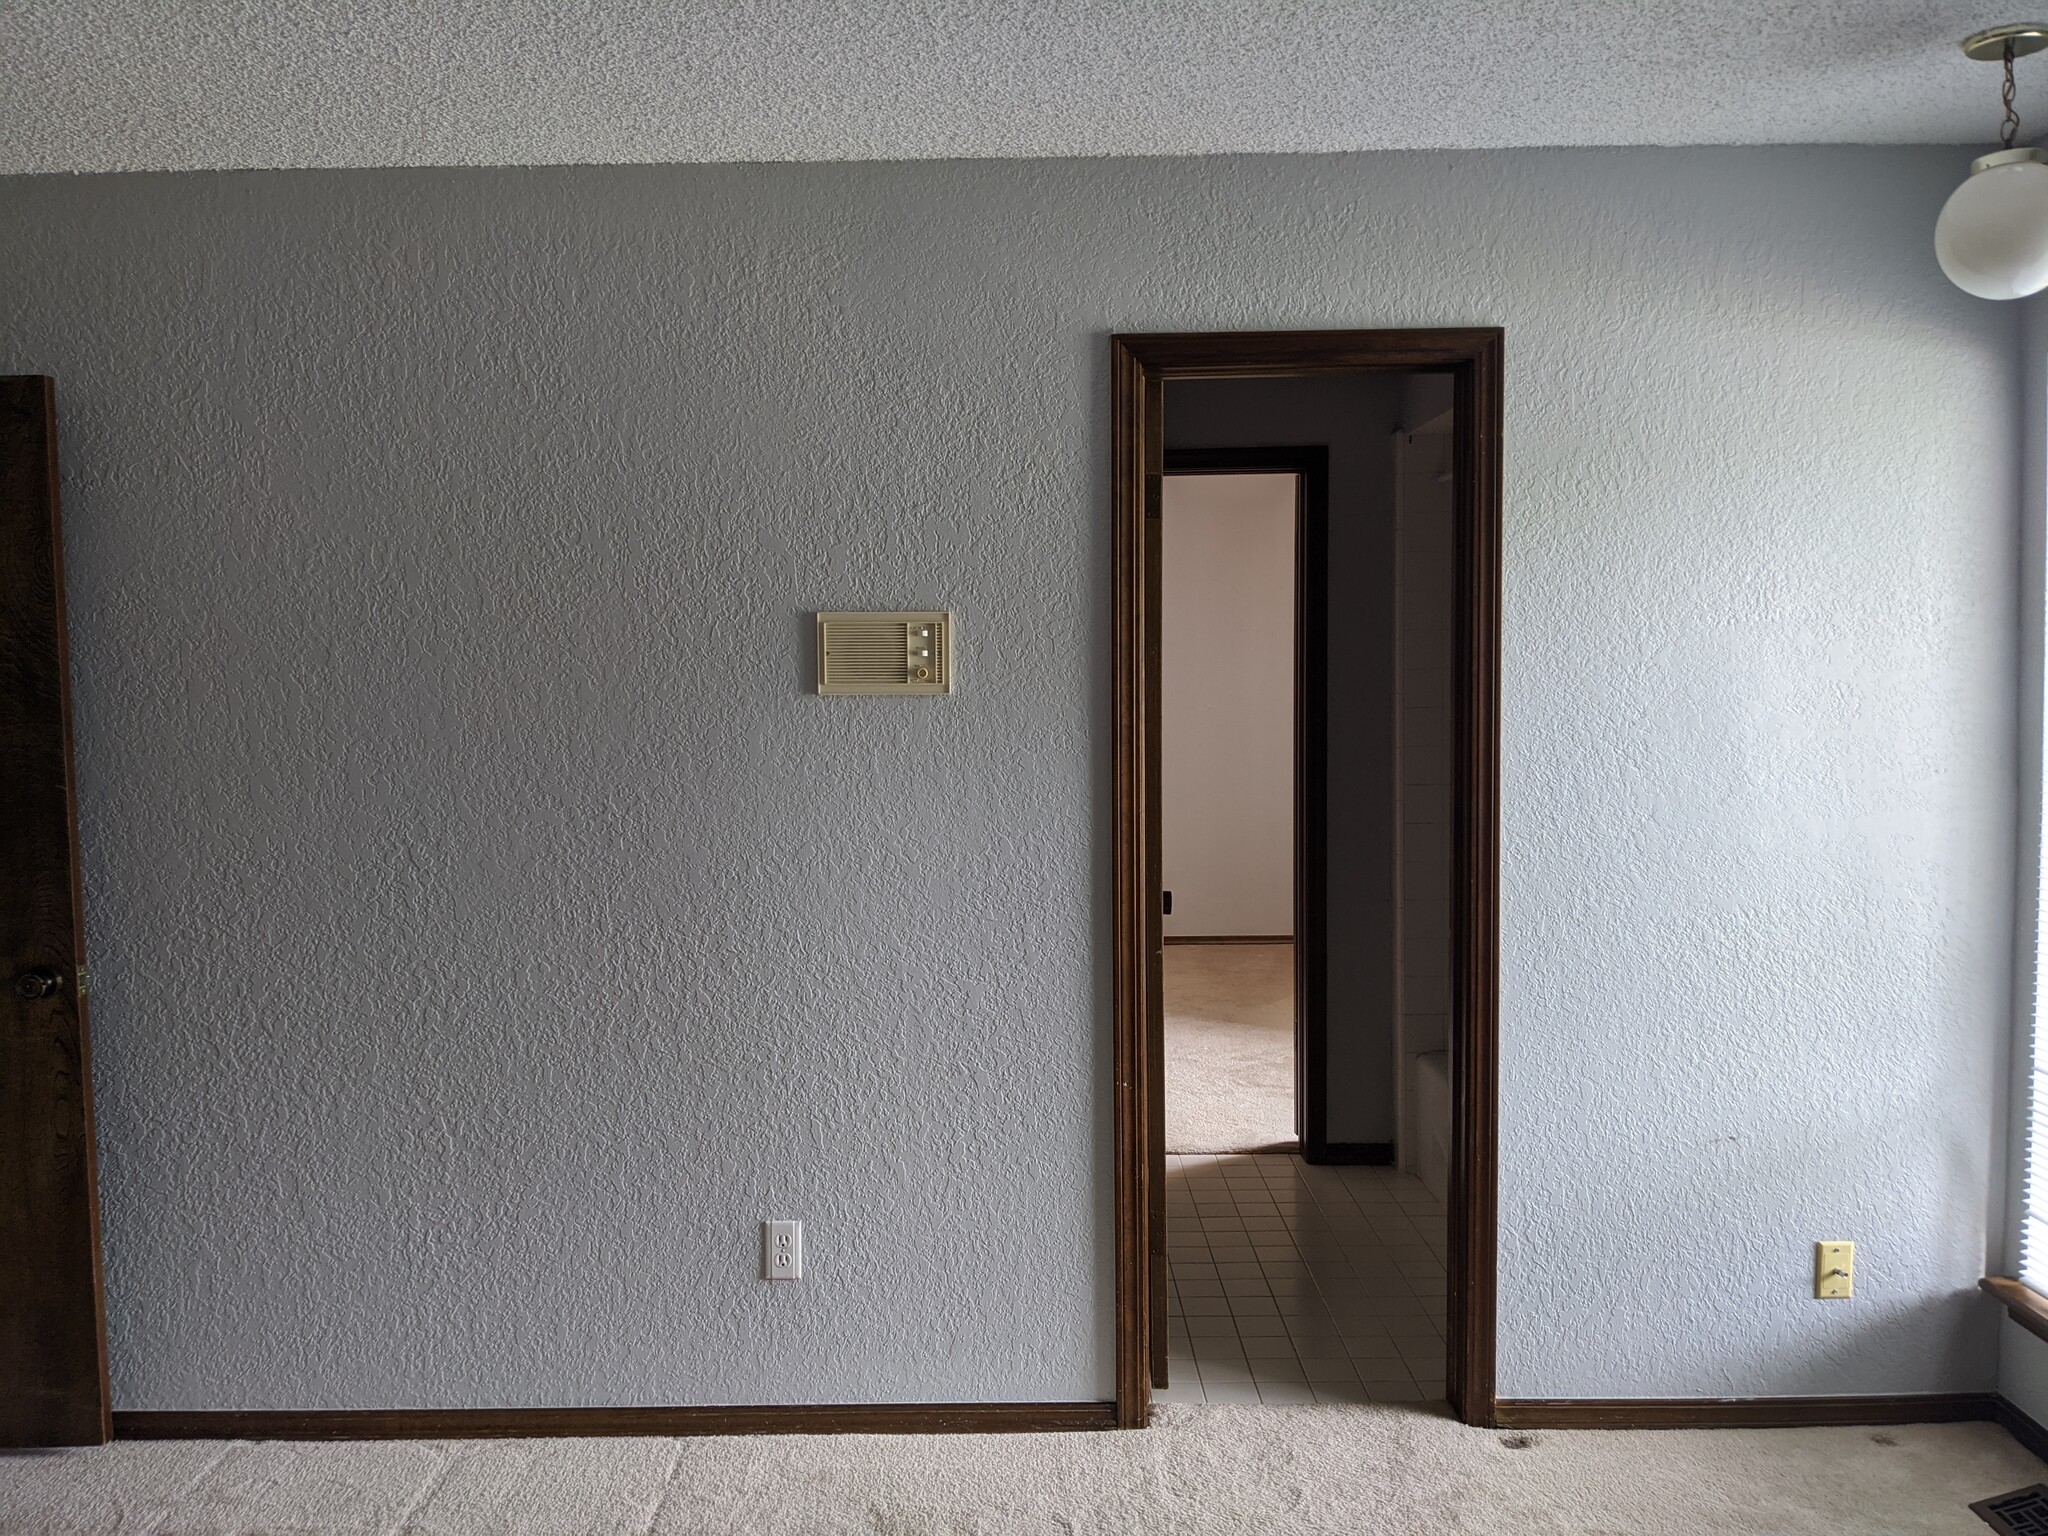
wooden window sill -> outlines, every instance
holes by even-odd
[[[1980,1281],[1981,1287],[2004,1303],[2013,1321],[2044,1340],[2048,1340],[2048,1299],[2016,1279],[2001,1277],[1986,1277]]]

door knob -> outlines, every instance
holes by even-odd
[[[36,967],[21,973],[16,980],[16,992],[22,1000],[36,1000],[50,997],[60,989],[62,982],[60,975],[56,970],[48,967]]]

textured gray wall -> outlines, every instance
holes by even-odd
[[[1966,158],[1951,150],[1788,150],[43,179],[0,182],[0,366],[60,379],[116,1403],[128,1408],[1093,1397],[1109,1390],[1107,333],[1119,329],[1488,324],[1508,328],[1501,1385],[1513,1395],[1900,1391],[1989,1385],[1996,1331],[1977,1296],[2002,1116],[2012,895],[2016,350],[2011,312],[1953,291],[1929,258],[1931,220]],[[933,604],[960,613],[960,692],[939,701],[820,700],[808,693],[808,609]],[[757,1220],[809,1221],[809,1279],[774,1291],[755,1280]],[[1808,1301],[1812,1238],[1861,1243],[1857,1302]]]
[[[2048,568],[2048,294],[2018,303],[2021,362],[2019,414],[2016,424],[2022,446],[2020,486],[2018,756],[2020,794],[2018,819],[2009,1144],[2002,1166],[2003,1252],[1993,1251],[1990,1273],[2021,1276],[2028,1192],[2026,1170],[2035,1093],[2047,1084],[2036,1072],[2048,1072],[2048,1053],[2037,1053],[2035,1039],[2041,1025],[2040,957],[2043,892],[2044,751],[2044,643],[2048,640],[2048,613],[2044,613]],[[2007,1318],[2002,1322],[1998,1390],[2032,1416],[2048,1415],[2048,1344]],[[2025,1277],[2036,1282],[2048,1264],[2048,1254],[2029,1250]],[[2037,1174],[2035,1188],[2048,1189]]]
[[[1176,448],[1322,445],[1329,449],[1327,842],[1326,895],[1328,928],[1326,1125],[1331,1142],[1394,1142],[1396,1138],[1394,1021],[1399,996],[1395,923],[1394,547],[1392,433],[1401,414],[1405,380],[1395,375],[1349,377],[1176,381],[1166,387],[1165,443]]]

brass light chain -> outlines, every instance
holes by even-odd
[[[2004,73],[2002,96],[2004,116],[2002,138],[2003,149],[2009,150],[2013,148],[2020,129],[2020,120],[2015,107],[2014,61],[2015,57],[2014,40],[2009,37],[2005,40],[2003,51],[2003,69]]]

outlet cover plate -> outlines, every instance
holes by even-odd
[[[802,1226],[801,1222],[772,1220],[763,1223],[763,1272],[765,1280],[778,1283],[796,1282],[802,1275]]]

